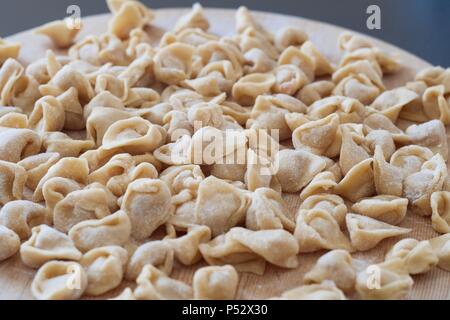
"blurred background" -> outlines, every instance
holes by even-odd
[[[236,8],[241,5],[246,5],[250,9],[288,14],[335,24],[380,38],[413,53],[435,65],[450,67],[450,0],[300,0],[204,0],[199,2],[205,7],[215,7]],[[61,19],[66,16],[66,8],[70,5],[79,5],[83,16],[107,12],[107,7],[104,0],[2,0],[0,11],[0,38],[40,25],[51,20]],[[369,5],[378,5],[381,9],[381,30],[369,30],[366,26],[367,15],[366,10]],[[190,7],[194,1],[182,0],[141,0],[151,8],[174,7]]]

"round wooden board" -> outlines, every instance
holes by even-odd
[[[324,252],[311,254],[299,254],[299,268],[292,270],[278,268],[268,265],[264,275],[241,274],[237,299],[263,299],[281,294],[284,291],[301,285],[303,276],[314,264],[317,259]],[[328,24],[291,16],[259,12],[253,12],[256,19],[272,32],[276,32],[281,27],[291,25],[299,26],[309,34],[310,38],[323,53],[336,64],[342,56],[337,45],[337,36],[346,29]],[[0,264],[0,299],[31,299],[30,284],[36,271],[24,266],[17,255]],[[413,299],[450,299],[450,273],[434,267],[430,273],[414,277],[415,284],[408,298]],[[417,57],[394,46],[376,39],[371,39],[375,44],[387,51],[398,55],[404,66],[400,72],[392,76],[384,77],[385,85],[389,88],[401,85],[412,79],[417,71],[430,65]],[[24,65],[44,56],[46,49],[54,49],[50,41],[45,37],[27,31],[7,38],[11,40],[21,42],[23,46],[19,59]],[[149,31],[156,44],[165,30],[171,29],[179,17],[190,9],[181,8],[179,9],[164,9],[156,10],[156,19]],[[206,9],[206,14],[211,24],[211,31],[221,35],[231,35],[234,31],[234,18],[235,10],[221,9]],[[408,236],[422,240],[437,236],[431,227],[429,218],[424,218],[409,214],[401,225],[405,227],[413,228],[413,232]],[[99,34],[106,31],[109,14],[83,18],[83,28],[79,35],[79,39],[88,34]],[[354,258],[363,259],[368,263],[375,263],[381,261],[389,248],[399,239],[395,238],[386,240],[374,249],[367,252],[354,254]],[[193,272],[201,265],[186,268],[176,264],[172,277],[191,284]],[[283,195],[289,204],[290,212],[293,216],[300,203],[299,195]],[[112,298],[127,286],[133,286],[133,283],[123,283],[120,287],[100,298]]]

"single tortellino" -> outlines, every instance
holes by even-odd
[[[384,92],[381,95],[377,97],[370,107],[380,112],[394,122],[397,120],[400,113],[403,107],[417,98],[417,94],[413,91],[409,90],[405,88],[398,88],[393,90]]]
[[[73,42],[76,36],[80,30],[80,27],[74,27],[70,26],[69,21],[59,20],[57,21],[50,22],[41,26],[34,30],[35,33],[44,35],[50,38],[56,47],[61,48],[66,48],[70,46]]]
[[[21,166],[17,164],[11,162],[0,160],[0,205],[4,205],[11,201],[18,200],[22,199],[24,188],[27,178],[27,173],[25,169]]]
[[[34,268],[38,268],[47,262],[53,260],[71,260],[78,261],[82,256],[81,252],[76,248],[72,241],[67,235],[52,228],[46,225],[41,225],[33,228],[31,237],[20,246],[20,253],[22,262],[29,267]]]
[[[12,43],[0,38],[0,67],[8,58],[17,59],[18,56],[21,48],[21,45],[18,43]]]
[[[432,225],[433,229],[440,233],[450,233],[450,192],[446,191],[437,191],[432,194],[430,200],[431,204],[432,216],[431,215]]]
[[[209,299],[214,300],[233,300],[237,291],[239,279],[239,275],[233,266],[229,265],[222,266],[209,266],[200,268],[194,273],[193,280],[193,285],[194,299],[207,300]]]
[[[166,136],[166,130],[159,126],[151,124],[150,122],[139,117],[133,117],[131,118],[117,121],[107,129],[103,138],[102,148],[108,150],[119,149],[132,154],[140,154],[153,151],[159,147],[165,142]]]
[[[385,90],[382,80],[382,72],[380,69],[378,64],[374,64],[367,60],[358,60],[341,67],[334,72],[332,76],[332,80],[336,83],[340,82],[347,77],[353,75],[358,74],[362,74],[366,76],[373,84],[383,91]],[[391,111],[395,114],[394,110],[389,110]],[[400,110],[397,111],[400,112]]]
[[[173,211],[171,200],[171,193],[169,188],[164,181],[157,179],[138,179],[130,183],[123,198],[121,208],[128,216],[131,223],[132,233],[133,238],[138,239],[144,239],[152,235],[154,231],[168,220]]]
[[[245,224],[248,229],[254,230],[285,229],[293,233],[295,227],[295,223],[290,217],[288,212],[286,203],[278,192],[268,188],[257,188],[251,195],[251,203],[246,214],[246,222]]]
[[[380,88],[373,84],[371,80],[367,76],[363,74],[353,74],[345,78],[340,81],[333,90],[333,94],[339,96],[343,96],[352,98],[356,99],[365,105],[370,105],[377,97],[381,92]]]
[[[293,95],[299,91],[302,88],[309,83],[309,80],[305,74],[298,66],[286,64],[287,65],[281,65],[275,68],[272,72],[274,73],[276,80],[273,91],[277,93],[281,93],[289,95]]]
[[[365,118],[363,123],[364,125],[364,130],[366,134],[370,134],[371,131],[385,131],[389,132],[396,143],[402,144],[406,144],[410,142],[410,140],[408,136],[392,122],[389,118],[384,115],[380,113],[372,113]]]
[[[356,283],[356,290],[362,299],[367,300],[396,300],[405,298],[410,291],[414,282],[408,273],[405,263],[402,259],[393,259],[376,265],[372,265],[358,273]]]
[[[132,289],[128,287],[124,289],[119,295],[114,297],[108,300],[137,300]]]
[[[37,186],[42,178],[50,168],[52,166],[60,159],[60,154],[53,152],[48,152],[46,153],[41,153],[36,155],[30,156],[18,162],[27,172],[27,177],[26,186],[32,190],[36,189]]]
[[[13,128],[0,127],[0,160],[8,161],[16,163],[23,159],[29,156],[39,153],[41,146],[41,139],[37,133],[29,129]]]
[[[272,298],[278,300],[346,300],[345,294],[338,288],[334,282],[330,281],[324,281],[323,283],[317,284],[304,285],[287,291],[283,292],[280,297]]]
[[[378,243],[387,238],[404,235],[412,231],[411,229],[403,228],[391,225],[387,223],[366,216],[349,213],[346,217],[347,228],[350,235],[352,246],[359,251],[366,251],[375,247]]]
[[[50,225],[52,222],[51,212],[45,207],[39,204],[25,200],[15,200],[7,203],[0,211],[0,224],[1,224],[12,230],[18,235],[21,240],[25,240],[30,237],[32,228],[42,224]]]
[[[47,132],[42,135],[43,143],[42,145],[47,153],[58,153],[61,158],[66,157],[77,157],[84,152],[91,149],[95,146],[94,142],[90,140],[77,140],[73,139],[65,133],[61,132]]]
[[[139,300],[185,300],[193,298],[193,291],[190,286],[180,281],[169,278],[166,274],[148,263],[142,270],[137,279],[137,286],[134,292],[135,297]]]
[[[195,51],[194,47],[190,45],[181,43],[173,43],[159,50],[158,51],[154,58],[153,71],[157,80],[170,85],[176,85],[185,80],[190,79],[193,71],[193,59]]]
[[[80,298],[83,294],[87,287],[88,283],[87,275],[82,266],[78,263],[74,262],[54,261],[50,261],[45,264],[39,269],[34,278],[31,285],[31,292],[36,299],[43,300],[75,300]]]
[[[375,153],[376,148],[378,145],[381,149],[385,159],[390,159],[392,155],[396,150],[395,141],[392,134],[385,130],[372,130],[366,135],[365,140],[365,145],[369,148],[371,153]]]
[[[449,151],[448,146],[446,131],[444,124],[438,120],[433,120],[417,125],[412,125],[406,129],[405,133],[410,137],[411,143],[429,148],[434,154],[438,153],[446,160],[448,159],[448,155]]]
[[[128,257],[128,254],[126,250],[118,246],[107,246],[93,249],[84,254],[80,262],[86,272],[88,283],[85,294],[93,296],[97,296],[105,293],[119,286],[122,281],[123,276]]]
[[[319,100],[320,100],[332,94],[333,89],[334,91],[335,85],[333,82],[325,80],[320,80],[306,85],[298,92],[296,97],[308,106]]]
[[[297,215],[294,235],[299,244],[299,252],[313,252],[325,249],[331,250],[334,249],[343,249],[349,251],[353,250],[348,238],[341,230],[339,224],[329,212],[318,208],[307,210],[301,209]]]
[[[249,191],[254,191],[259,188],[270,188],[276,191],[281,192],[281,185],[276,176],[276,170],[272,158],[261,155],[260,156],[252,149],[247,149],[247,169],[245,175],[245,183]]]
[[[107,194],[105,190],[98,188],[89,188],[91,189],[77,190],[70,193],[63,199],[56,204],[53,211],[53,222],[56,229],[67,234],[73,226],[82,221],[94,219],[100,219],[105,217],[111,213],[109,207]]]
[[[200,183],[195,206],[195,219],[197,223],[210,227],[213,237],[217,236],[226,232],[231,228],[243,222],[245,219],[246,212],[250,202],[250,200],[246,193],[229,183],[210,175]]]
[[[307,114],[311,119],[316,120],[324,118],[331,114],[336,113],[339,117],[340,123],[361,123],[366,115],[366,111],[364,105],[357,100],[352,98],[345,97],[339,96],[332,96],[316,101],[309,106]]]
[[[116,213],[109,215],[104,218],[96,220],[88,220],[80,222],[71,228],[69,232],[69,236],[80,251],[85,252],[95,248],[106,246],[115,245],[122,246],[129,240],[131,232],[131,224],[128,215],[123,211],[117,211]]]
[[[314,81],[315,75],[316,66],[316,62],[314,58],[308,54],[304,53],[301,49],[293,46],[290,46],[284,50],[281,54],[278,59],[278,65],[294,65],[300,68],[304,73],[307,77],[310,82]]]
[[[5,114],[1,115],[2,113],[0,109],[0,127],[4,127],[13,128],[20,129],[18,128],[24,129],[28,127],[28,119],[26,115],[18,112],[6,112]],[[15,108],[13,107],[3,107],[6,108]]]
[[[209,242],[211,239],[211,232],[210,228],[206,226],[194,225],[190,225],[187,229],[186,234],[172,239],[164,239],[164,241],[170,245],[173,249],[176,260],[182,264],[187,266],[195,264],[201,260],[201,254],[199,250],[200,244]]]
[[[342,196],[352,202],[356,202],[363,198],[373,196],[376,191],[374,181],[374,171],[372,167],[373,159],[370,158],[363,161],[352,167],[344,177],[338,184],[334,189],[337,194]]]
[[[70,193],[74,191],[81,190],[83,187],[83,185],[71,179],[60,177],[53,177],[44,183],[42,190],[45,203],[47,208],[52,212],[58,202],[62,200]]]
[[[268,72],[272,70],[276,67],[276,61],[269,57],[269,55],[259,48],[253,48],[244,53],[245,63],[243,68],[244,74],[259,73],[263,73]]]
[[[254,104],[257,97],[261,95],[270,93],[272,87],[275,83],[276,79],[274,75],[267,73],[254,73],[243,77],[238,80],[233,86],[232,91],[232,95],[235,100],[242,105],[247,106]]]
[[[365,148],[357,143],[359,136],[355,135],[348,127],[341,126],[342,135],[341,152],[340,150],[339,165],[344,175],[345,175],[353,168],[358,164],[370,158],[370,155]]]
[[[362,199],[351,207],[352,212],[362,215],[370,217],[393,225],[397,225],[403,220],[406,215],[407,211],[408,201],[407,199],[394,196],[386,195],[380,195],[370,198]]]
[[[17,252],[19,251],[20,245],[20,239],[16,233],[5,226],[0,224],[0,262],[12,256]]]
[[[424,163],[429,160],[433,157],[433,152],[428,148],[415,145],[410,145],[398,149],[391,157],[390,164],[394,165],[398,170],[402,172],[405,177],[420,171]]]
[[[108,28],[109,32],[122,39],[128,38],[132,29],[141,28],[148,24],[150,24],[154,18],[154,13],[143,4],[137,1],[123,0],[108,0],[107,3],[110,10],[113,14],[113,18],[109,21]]]
[[[43,193],[43,188],[45,183],[52,178],[57,177],[65,178],[70,179],[80,184],[87,184],[89,169],[87,160],[80,158],[68,157],[60,159],[57,163],[52,166],[42,178],[36,188],[33,195],[33,201],[38,202],[44,200]]]
[[[162,241],[150,241],[139,246],[131,256],[128,263],[125,276],[127,280],[136,280],[136,279],[146,265],[151,265],[169,275],[172,271],[174,260],[174,250],[170,244],[164,240]]]
[[[447,233],[438,237],[430,239],[429,241],[434,251],[438,257],[438,266],[443,269],[447,271],[450,271],[450,234]]]
[[[318,194],[316,195],[312,195],[306,198],[302,203],[299,208],[300,210],[304,210],[319,209],[324,210],[331,214],[341,228],[345,227],[345,217],[347,213],[347,207],[344,202],[344,201],[340,196],[332,194]]]
[[[283,192],[287,192],[292,193],[300,191],[304,187],[319,173],[325,168],[326,164],[322,158],[310,152],[302,150],[296,150],[286,149],[280,151],[276,154],[274,162],[277,167],[276,176],[281,185]]]
[[[317,155],[323,155],[332,158],[339,154],[340,147],[340,143],[336,143],[337,139],[336,139],[339,127],[339,117],[335,114],[330,114],[330,115],[322,119],[307,122],[301,125],[292,132],[292,140],[293,144],[296,149],[305,149]]]
[[[209,23],[207,19],[206,19],[204,15],[203,8],[200,3],[196,3],[192,5],[192,10],[187,14],[179,18],[174,28],[174,31],[177,32],[187,28],[198,28],[207,31],[209,27]]]
[[[332,192],[337,185],[337,180],[335,176],[332,172],[328,171],[324,171],[316,175],[306,187],[302,191],[300,194],[300,199],[304,200],[316,194],[321,194],[329,192]]]
[[[441,191],[444,183],[447,178],[448,174],[445,162],[440,154],[437,154],[429,160],[423,163],[420,171],[412,174],[405,178],[403,185],[403,196],[409,200],[413,211],[421,215],[431,215],[432,213],[430,202],[431,194],[437,191]]]
[[[314,72],[315,76],[322,76],[329,75],[333,73],[335,69],[328,60],[316,47],[312,42],[308,40],[300,46],[300,51],[307,55],[307,56],[311,57],[314,63]]]
[[[308,35],[304,31],[297,27],[292,26],[288,26],[280,29],[277,33],[275,39],[275,44],[278,50],[282,51],[290,46],[300,46],[308,40]]]
[[[339,48],[342,50],[349,52],[355,51],[355,50],[363,48],[372,48],[373,46],[371,42],[366,38],[362,36],[348,32],[344,32],[342,33],[341,33],[338,39]]]
[[[428,240],[420,241],[411,238],[407,238],[400,241],[395,244],[389,251],[386,255],[385,260],[387,261],[395,259],[402,259],[408,271],[408,273],[413,275],[427,272],[438,263],[438,257],[430,244]]]
[[[304,275],[304,284],[312,284],[314,283],[319,284],[326,280],[330,280],[334,282],[338,288],[346,292],[354,290],[356,282],[356,269],[351,256],[348,251],[340,249],[328,252],[319,258],[314,266],[309,272]]]
[[[225,234],[220,235],[208,243],[200,244],[200,250],[204,259],[211,265],[218,265],[231,264],[240,271],[260,274],[264,273],[265,263],[266,261],[277,266],[287,268],[296,268],[298,265],[297,256],[299,247],[297,241],[289,232],[280,229],[274,230],[267,230],[253,231],[240,227],[236,227],[231,229]]]

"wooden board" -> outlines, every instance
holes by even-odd
[[[264,275],[241,274],[237,299],[262,299],[278,295],[286,290],[301,285],[303,276],[314,264],[317,259],[324,252],[311,254],[299,254],[299,269],[289,270],[268,266]],[[345,29],[328,24],[290,16],[258,12],[254,12],[255,17],[270,31],[275,32],[281,27],[291,25],[299,26],[309,34],[310,38],[325,55],[334,62],[338,62],[342,55],[337,46],[337,37]],[[18,255],[0,264],[0,299],[31,299],[30,285],[34,275],[35,271],[25,267]],[[408,298],[413,299],[450,299],[450,273],[434,267],[430,273],[414,277],[415,284]],[[393,76],[385,77],[384,81],[388,88],[401,85],[412,79],[417,71],[430,65],[417,57],[391,45],[376,39],[372,39],[375,44],[391,53],[398,54],[404,66],[401,71]],[[50,41],[42,36],[34,35],[29,31],[12,36],[8,39],[22,42],[23,46],[20,58],[21,62],[25,64],[44,56],[46,50],[52,47]],[[211,24],[211,31],[221,35],[231,35],[234,31],[234,10],[218,9],[207,9],[206,14]],[[173,27],[180,15],[185,13],[190,9],[161,9],[156,11],[156,19],[154,25],[149,31],[156,42],[164,31]],[[419,217],[409,214],[401,225],[405,227],[413,228],[413,232],[409,236],[422,240],[437,236],[430,226],[430,218]],[[83,18],[83,29],[79,36],[81,37],[87,34],[98,34],[105,31],[109,17],[107,14]],[[368,263],[375,263],[381,261],[389,248],[399,239],[387,239],[374,249],[367,252],[354,254],[355,258],[363,259]],[[200,265],[188,268],[176,264],[172,277],[191,283],[193,273]],[[289,204],[290,214],[294,214],[300,203],[299,195],[284,195]],[[108,298],[117,295],[125,287],[133,284],[123,283],[120,287],[101,298]]]

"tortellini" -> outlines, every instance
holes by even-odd
[[[345,294],[331,281],[324,281],[323,283],[317,284],[304,285],[287,291],[283,292],[280,297],[272,298],[278,300],[346,300]]]
[[[88,279],[86,273],[83,268],[79,263],[74,262],[54,261],[50,261],[43,265],[36,274],[31,285],[31,290],[35,298],[41,300],[74,300],[80,298],[86,289],[88,284]]]
[[[403,220],[406,215],[408,203],[408,200],[404,198],[400,198],[393,196],[385,195],[382,195],[363,199],[356,203],[351,207],[352,212],[370,217],[390,224],[397,225]]]
[[[88,283],[85,292],[86,295],[98,296],[118,286],[121,282],[123,277],[124,271],[128,257],[128,254],[126,250],[117,246],[108,246],[104,247],[96,248],[85,253],[80,261],[80,263],[86,271]]]
[[[41,225],[33,228],[31,237],[21,245],[20,253],[23,263],[28,266],[33,268],[37,268],[49,261],[54,260],[72,260],[77,261],[81,258],[82,254],[75,246],[70,238],[65,234],[45,225]]]
[[[414,239],[408,238],[410,239],[404,239],[396,243],[390,250],[386,255],[385,260],[387,261],[395,259],[402,259],[407,269],[409,274],[418,274],[428,272],[433,266],[437,265],[438,261],[438,257],[430,244],[428,240],[420,241]]]
[[[7,259],[12,256],[17,252],[19,251],[20,245],[20,239],[16,233],[8,228],[0,224],[0,261]]]
[[[66,48],[72,44],[76,36],[80,30],[80,28],[70,26],[69,22],[60,20],[58,21],[51,22],[39,27],[35,31],[36,33],[44,35],[49,37],[56,46],[62,48]]]
[[[39,153],[41,146],[42,141],[39,135],[35,132],[29,129],[21,128],[12,128],[0,127],[0,160],[2,160],[16,163],[25,158]]]
[[[443,269],[447,271],[450,271],[450,234],[447,233],[438,237],[430,239],[429,241],[434,251],[438,258],[438,266]]]
[[[449,209],[450,192],[446,191],[440,191],[434,192],[431,196],[431,203],[432,215],[431,219],[433,228],[438,232],[443,233],[450,233],[450,207]]]
[[[194,298],[203,300],[207,299],[220,300],[231,300],[235,297],[237,289],[239,278],[238,274],[233,266],[229,265],[225,265],[223,266],[210,266],[201,268],[196,271],[193,278],[193,286]]]
[[[382,240],[388,238],[407,234],[412,230],[410,229],[394,226],[366,216],[348,213],[346,217],[347,228],[350,235],[352,246],[359,251],[364,251],[372,249]]]

